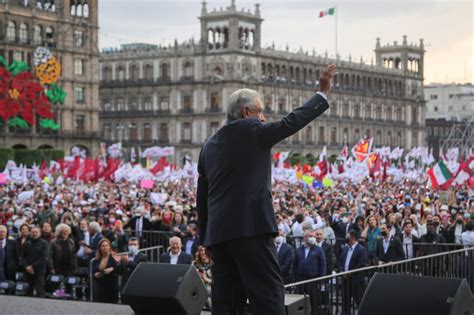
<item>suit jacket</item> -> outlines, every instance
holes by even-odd
[[[314,245],[311,246],[308,254],[305,259],[305,247],[303,246],[299,247],[296,252],[293,269],[294,277],[295,281],[299,281],[325,276],[326,274],[326,259],[325,255],[323,251],[320,247]]]
[[[446,231],[444,235],[446,239],[447,243],[451,243],[454,244],[455,242],[455,230],[457,225],[456,223],[452,225],[451,225]],[[462,227],[462,232],[465,232],[466,230],[465,225],[463,222]]]
[[[379,261],[386,262],[384,263],[403,260],[405,256],[403,249],[403,245],[398,237],[392,236],[389,241],[389,245],[388,249],[386,253],[384,252],[383,243],[383,238],[377,240],[376,249],[376,253],[374,259],[374,264],[378,264]]]
[[[124,230],[130,228],[133,230],[137,229],[136,228],[136,223],[138,219],[137,217],[133,217],[127,224],[125,224],[123,228]],[[142,220],[142,231],[145,231],[152,230],[152,227],[150,222],[147,218],[143,217]]]
[[[331,275],[334,268],[333,253],[333,249],[332,245],[331,245],[325,241],[323,241],[321,248],[322,248],[325,254],[326,260],[326,275]]]
[[[367,264],[367,254],[365,249],[359,242],[354,249],[354,251],[351,257],[349,264],[349,270],[352,270],[365,267]],[[339,272],[343,272],[344,271],[345,263],[348,253],[349,247],[345,246],[342,251],[342,253],[339,260]]]
[[[419,250],[418,246],[419,248],[418,242],[419,244],[420,240],[418,237],[412,235],[413,251],[413,253],[414,257],[418,257],[417,252]],[[405,233],[401,233],[400,238],[400,239],[402,246],[403,250],[405,250],[404,240],[405,236]],[[405,259],[409,259],[406,256],[405,254]]]
[[[97,234],[97,233],[92,236],[90,236],[90,249],[93,251],[89,254],[89,258],[91,259],[95,257],[98,246],[99,241],[105,237],[100,233]]]
[[[271,168],[272,164],[271,149],[275,144],[297,132],[325,111],[329,106],[326,100],[320,95],[316,94],[301,107],[296,109],[281,120],[264,124],[255,118],[240,119],[229,121],[211,137],[204,144],[199,157],[198,169],[199,173],[197,195],[197,207],[201,240],[205,247],[236,239],[268,234],[276,234],[278,230],[274,214],[271,187]]]
[[[291,270],[293,263],[294,259],[293,248],[289,244],[283,243],[282,242],[280,249],[277,254],[278,258],[279,265],[282,272],[282,277],[284,281],[284,283],[289,283],[291,279],[290,280],[291,274]]]
[[[177,265],[178,264],[187,264],[191,265],[193,260],[193,257],[190,255],[182,251],[178,257]],[[169,264],[171,258],[169,252],[163,253],[160,257],[159,263],[165,263]]]
[[[20,261],[19,256],[19,251],[16,240],[6,240],[6,245],[4,249],[5,258],[4,265],[3,267],[5,276],[7,280],[15,281],[15,274],[18,269]]]
[[[120,262],[120,265],[119,270],[122,275],[122,280],[121,284],[122,288],[123,289],[129,277],[136,267],[142,262],[147,262],[148,260],[147,256],[143,253],[138,252],[132,261],[131,259],[126,263],[123,261]],[[130,254],[129,257],[130,259]]]

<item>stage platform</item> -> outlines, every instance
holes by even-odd
[[[109,304],[86,302],[51,299],[45,299],[26,297],[0,295],[0,315],[66,315],[70,314],[87,315],[133,315],[134,313],[132,309],[127,305],[115,304]],[[202,312],[201,315],[209,315],[209,312]]]

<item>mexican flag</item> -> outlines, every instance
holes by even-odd
[[[329,9],[324,11],[320,11],[319,16],[321,18],[327,15],[334,15],[335,13],[335,7],[331,7],[333,8],[329,8]]]
[[[441,159],[438,163],[428,170],[428,174],[431,180],[432,187],[435,188],[444,184],[450,179],[452,178],[452,176],[444,162]]]

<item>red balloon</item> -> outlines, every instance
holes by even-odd
[[[468,184],[471,189],[474,189],[474,177],[470,177],[468,181]]]

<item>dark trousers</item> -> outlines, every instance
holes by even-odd
[[[35,290],[38,297],[45,297],[45,288],[46,278],[45,274],[38,274],[36,273],[32,275],[27,273],[25,275],[28,285],[27,296],[33,296],[33,290]]]
[[[253,237],[234,240],[213,246],[209,249],[214,263],[211,268],[213,280],[212,291],[212,315],[229,315],[244,314],[246,299],[250,300],[250,312],[255,315],[284,315],[284,288],[273,239],[271,235],[262,235]]]

